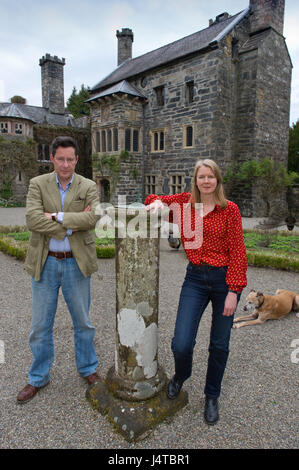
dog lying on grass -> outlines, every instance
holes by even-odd
[[[249,325],[261,324],[270,319],[277,319],[282,318],[292,311],[299,312],[299,295],[294,292],[286,290],[278,289],[274,296],[265,294],[251,290],[247,298],[247,302],[243,309],[247,311],[254,307],[252,314],[235,318],[233,328],[238,328]]]

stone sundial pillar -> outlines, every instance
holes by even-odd
[[[165,388],[168,380],[158,361],[158,318],[159,296],[159,222],[161,215],[154,216],[141,207],[126,206],[117,209],[115,221],[116,229],[115,239],[116,251],[116,332],[115,359],[114,365],[109,369],[105,381],[96,383],[87,390],[87,399],[102,413],[107,415],[119,432],[129,441],[136,440],[154,425],[172,414],[187,403],[188,399],[187,393],[182,391],[177,399],[169,400],[166,395]]]

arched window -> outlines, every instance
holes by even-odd
[[[110,198],[110,182],[106,179],[102,179],[100,182],[100,201],[103,202],[109,202]]]

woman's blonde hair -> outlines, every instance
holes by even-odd
[[[225,208],[227,200],[226,199],[223,185],[223,181],[221,171],[219,167],[216,162],[210,159],[198,160],[195,166],[193,179],[193,183],[191,197],[190,201],[192,204],[201,202],[200,192],[197,186],[197,173],[200,167],[205,166],[210,168],[217,180],[217,184],[214,195],[216,204],[219,204],[220,208]]]

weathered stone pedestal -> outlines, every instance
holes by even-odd
[[[167,417],[171,416],[188,402],[188,395],[183,390],[175,400],[169,400],[166,395],[167,377],[165,373],[158,363],[158,304],[159,282],[159,232],[157,228],[158,220],[153,225],[153,218],[146,210],[139,207],[135,209],[130,207],[117,208],[116,221],[117,228],[116,235],[116,336],[115,365],[109,369],[105,380],[89,387],[86,395],[92,406],[108,417],[116,429],[127,441],[132,441],[142,438],[157,424]]]

